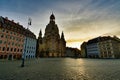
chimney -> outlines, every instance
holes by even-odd
[[[14,22],[14,20],[11,21]]]
[[[16,23],[19,25],[19,22]]]
[[[4,18],[8,20],[8,17],[6,17]]]

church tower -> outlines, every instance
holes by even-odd
[[[42,40],[42,31],[40,29],[39,35],[37,41],[37,48],[36,53],[37,51],[36,56],[37,57],[41,55],[39,53],[41,52]]]
[[[60,39],[59,30],[57,24],[55,22],[55,17],[53,13],[52,13],[50,17],[50,20],[47,26],[46,26],[44,35],[41,41],[41,38],[40,38],[42,34],[40,30],[39,37],[39,52],[40,56],[41,54],[45,57],[58,57],[65,56],[63,54],[65,53],[62,53],[66,51],[63,51],[62,47],[66,47],[66,40],[65,42],[63,31]]]
[[[61,39],[63,41],[65,41],[64,36],[64,34],[62,30]]]
[[[66,42],[64,37],[64,33],[62,32],[60,41],[60,45],[61,55],[64,56],[66,52]]]
[[[42,31],[40,30],[38,39],[41,44],[42,44]]]

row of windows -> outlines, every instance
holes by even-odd
[[[91,50],[95,49],[98,49],[98,47],[87,47],[87,49],[93,49]]]
[[[28,42],[25,44],[34,45],[36,44],[36,41],[30,41],[32,42]]]
[[[32,58],[35,58],[35,56],[29,55],[28,56],[27,54],[26,59]]]
[[[106,40],[108,41],[103,41],[99,43],[101,44],[111,43],[111,40]]]
[[[31,49],[35,49],[35,47],[31,47],[28,46],[24,48]]]
[[[110,47],[104,48],[102,47],[99,49],[104,50],[112,50],[112,47]]]
[[[109,50],[107,49],[105,50],[101,50],[101,52],[113,52],[113,50]]]
[[[101,52],[104,56],[105,54],[108,55],[113,53],[109,51],[110,52],[105,51],[107,52]]]
[[[27,40],[27,43],[33,43],[33,45],[36,41],[36,39],[29,39],[31,38],[25,40]]]
[[[5,40],[4,43],[1,39],[0,41],[0,44],[3,44],[1,43],[6,44],[6,43],[9,45],[16,46],[21,47],[19,46],[23,47],[23,45],[17,43],[11,42],[13,43],[9,42],[7,43]]]
[[[34,51],[29,50],[31,51],[27,50],[27,51],[25,50],[26,53],[35,53],[35,51]]]
[[[113,45],[111,44],[102,44],[98,46],[102,47],[108,47]]]
[[[23,35],[19,34],[15,33],[17,32],[13,32],[3,29],[0,31],[4,32],[16,35],[21,37],[25,37]]]
[[[87,50],[87,52],[100,52],[97,50]]]
[[[16,38],[15,37],[6,35],[6,36],[2,34],[0,36],[2,38],[6,37],[5,38],[14,40],[19,41],[25,42],[24,41],[24,39]]]
[[[98,46],[96,45],[87,45],[88,48],[96,48]]]
[[[22,49],[12,48],[6,47],[8,48],[4,47],[0,47],[0,50],[3,51],[11,51],[18,52],[22,52]]]

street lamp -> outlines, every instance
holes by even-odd
[[[26,35],[25,42],[25,48],[23,56],[22,61],[21,67],[24,67],[25,56],[26,48],[27,50],[26,46],[27,42],[27,37]],[[29,27],[31,24],[32,19],[30,17],[28,20],[28,24],[27,28],[29,31]],[[26,31],[27,33],[27,30]]]
[[[24,58],[22,58],[22,62],[21,67],[24,67]]]
[[[22,61],[21,67],[24,67],[25,56],[26,46],[27,40],[27,36],[25,39],[25,48],[23,56]]]

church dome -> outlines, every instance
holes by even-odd
[[[59,30],[57,24],[55,24],[55,18],[54,14],[51,14],[50,19],[50,21],[48,25],[46,26],[45,31],[45,36],[51,36],[60,37],[59,34]],[[54,36],[57,35],[59,36]]]

